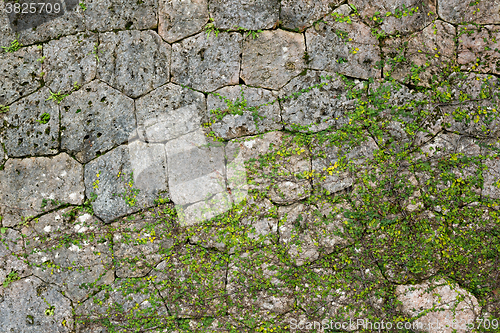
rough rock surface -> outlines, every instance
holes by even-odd
[[[56,332],[58,333],[71,332],[73,327],[72,310],[70,300],[65,297],[53,286],[44,282],[37,277],[31,276],[12,283],[6,288],[0,289],[0,296],[2,300],[0,303],[0,329],[4,332],[31,332],[35,333]],[[51,306],[53,307],[53,315],[46,315],[45,313]]]
[[[304,0],[283,0],[281,3],[280,20],[282,21],[281,26],[288,29],[297,29],[302,31],[331,12],[343,1],[339,0],[320,0],[316,1]]]
[[[33,45],[19,50],[13,53],[0,52],[0,71],[2,79],[0,82],[0,105],[8,105],[20,98],[29,94],[36,90],[40,85],[37,78],[41,72],[41,63],[36,60],[42,57],[42,51]]]
[[[480,28],[470,25],[458,27],[459,34],[458,61],[462,70],[475,71],[486,73],[500,74],[500,28],[497,26],[488,26]],[[481,62],[477,60],[481,58]]]
[[[83,177],[83,167],[65,153],[52,157],[42,157],[19,159],[9,159],[0,173],[0,212],[3,217],[3,226],[13,226],[21,222],[22,217],[32,216],[42,213],[42,199],[51,200],[77,205],[83,203],[84,196]]]
[[[441,18],[445,21],[456,24],[473,21],[478,24],[496,24],[500,23],[500,1],[496,0],[482,1],[473,1],[447,0],[440,0],[438,3],[438,11]]]
[[[155,144],[148,144],[138,140],[131,142],[126,146],[122,145],[86,164],[85,169],[85,188],[87,193],[94,193],[98,196],[92,204],[95,214],[106,222],[110,222],[117,218],[136,212],[142,208],[152,206],[161,192],[167,191],[166,168],[166,160],[163,145]]]
[[[206,120],[206,103],[205,96],[201,93],[185,88],[175,84],[169,83],[142,97],[136,101],[136,110],[138,130],[139,137],[143,140],[150,142],[165,142],[180,136],[197,130],[201,128],[202,121]]]
[[[322,22],[306,30],[307,51],[309,58],[308,67],[317,70],[325,70],[331,72],[336,72],[350,76],[364,79],[381,77],[381,73],[380,69],[375,68],[377,63],[381,60],[378,40],[373,36],[369,27],[359,21],[352,21],[352,23],[342,22],[336,22],[333,16],[328,16]]]
[[[422,29],[436,19],[436,8],[434,0],[427,0],[423,1],[415,0],[352,0],[350,4],[354,5],[362,17],[373,25],[377,25],[381,23],[380,27],[386,34],[393,34],[397,32],[404,34],[411,33]],[[377,16],[377,21],[372,18]],[[386,17],[387,13],[392,14]],[[375,13],[381,13],[375,16]]]
[[[48,88],[42,88],[42,89],[26,97],[11,105],[9,111],[3,118],[7,122],[7,126],[4,131],[3,136],[3,141],[8,155],[12,157],[52,155],[57,154],[59,143],[59,108],[55,102],[46,100],[50,93]],[[46,118],[49,114],[49,119]]]
[[[317,132],[326,129],[331,126],[338,127],[348,122],[343,113],[348,109],[353,107],[352,102],[354,102],[346,97],[347,86],[338,75],[327,72],[309,70],[305,75],[301,75],[291,80],[279,93],[283,110],[282,116],[285,128],[290,130],[295,129],[300,125],[302,130]]]
[[[180,42],[173,45],[171,69],[172,81],[202,91],[213,91],[227,85],[234,85],[239,83],[240,61],[242,36],[238,33],[230,33],[220,32],[217,37],[212,33],[209,37],[204,33],[185,39]]]
[[[134,29],[139,30],[157,28],[157,14],[158,0],[144,0],[138,1],[116,0],[86,0],[84,5],[88,8],[84,12],[86,29],[92,31],[96,30],[101,32],[106,31],[111,31],[117,29]]]
[[[8,228],[4,233],[0,235],[0,283],[2,286],[10,274],[17,274],[17,278],[23,278],[29,275],[31,275],[32,271],[28,264],[24,262],[22,255],[24,254],[22,234],[16,230]]]
[[[219,89],[215,93],[220,95],[209,95],[207,100],[209,112],[212,112],[211,118],[218,119],[210,126],[216,135],[227,140],[247,135],[253,135],[283,128],[281,122],[280,107],[275,93],[261,88],[253,88],[245,86],[232,86]],[[215,118],[217,114],[227,111],[230,112],[230,108],[236,108],[243,114],[229,114],[225,115],[220,119]]]
[[[44,215],[30,223],[29,227],[23,228],[23,234],[30,240],[27,244],[26,249],[30,263],[36,265],[32,269],[34,275],[47,282],[58,286],[60,291],[74,302],[82,301],[89,297],[94,289],[84,289],[82,284],[95,282],[100,278],[98,285],[113,283],[115,271],[111,269],[111,246],[109,241],[106,237],[107,230],[104,224],[86,212],[81,212],[72,208],[67,208],[62,210]],[[64,244],[69,237],[73,242]],[[60,248],[59,243],[64,243]]]
[[[159,21],[158,32],[161,37],[169,43],[173,43],[179,40],[197,33],[201,31],[209,19],[208,4],[208,0],[191,0],[187,1],[183,0],[159,0]]]
[[[43,55],[44,57],[42,69],[45,74],[43,78],[46,84],[54,93],[60,92],[69,92],[73,90],[75,86],[75,82],[80,86],[89,82],[95,78],[97,65],[95,55],[92,53],[98,42],[98,38],[96,34],[88,32],[65,37],[58,40],[52,40],[43,47]]]
[[[269,29],[273,27],[279,19],[279,15],[280,5],[279,0],[252,0],[246,1],[224,0],[209,0],[209,10],[211,15],[214,19],[215,27],[222,29],[237,29],[240,27],[249,30],[254,30]]]
[[[112,32],[105,33],[100,35],[98,71],[98,77],[113,87],[121,91],[130,97],[136,98],[160,86],[169,81],[170,75],[169,71],[170,65],[171,47],[166,43],[153,31],[120,31],[116,33]]]
[[[475,297],[467,291],[444,280],[434,282],[425,282],[421,284],[413,285],[398,285],[396,288],[396,294],[399,301],[402,302],[401,310],[411,316],[415,316],[427,310],[434,309],[416,320],[417,328],[419,324],[423,329],[416,330],[421,332],[430,331],[438,333],[465,332],[469,332],[464,323],[475,323],[477,311],[479,309],[479,305]],[[449,323],[455,320],[455,326],[445,327],[445,323]]]
[[[420,32],[411,35],[406,38],[398,38],[387,41],[382,50],[388,58],[383,72],[393,71],[393,77],[406,83],[410,75],[411,64],[418,66],[424,66],[424,71],[419,75],[419,79],[416,83],[421,85],[428,86],[432,81],[434,75],[442,73],[444,67],[449,63],[453,61],[455,56],[455,27],[445,22],[437,20]],[[394,63],[394,59],[398,59],[402,55],[400,49],[405,49],[405,54],[407,61]]]
[[[61,105],[61,148],[71,154],[75,155],[76,159],[82,163],[86,163],[97,156],[121,144],[125,143],[136,128],[136,120],[134,114],[134,101],[99,80],[95,80],[64,99]]]
[[[279,29],[274,31],[265,31],[259,34],[258,38],[246,37],[243,43],[243,47],[241,77],[246,84],[276,90],[281,88],[291,79],[301,73],[305,66],[304,62],[305,46],[303,35]]]

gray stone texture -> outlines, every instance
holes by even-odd
[[[315,1],[307,0],[281,0],[281,9],[280,14],[281,26],[287,29],[297,29],[301,31],[310,26],[315,22],[321,19],[331,12],[344,1],[338,0],[319,0]]]
[[[121,91],[129,97],[136,98],[160,86],[169,81],[170,77],[169,68],[170,68],[171,50],[170,44],[165,43],[154,31],[124,31],[103,33],[99,35],[100,43],[99,47],[98,76],[99,78],[113,87]]]
[[[500,28],[497,26],[492,26],[478,27],[471,25],[461,26],[458,29],[459,36],[458,53],[458,62],[461,66],[461,70],[472,71],[486,73],[500,74]],[[481,58],[481,62],[477,60]]]
[[[53,13],[48,13],[46,9],[41,13],[35,15],[31,13],[23,14],[18,14],[12,18],[12,25],[10,24],[3,6],[4,1],[0,5],[0,22],[5,17],[6,22],[5,31],[9,37],[8,43],[17,38],[22,45],[29,45],[54,39],[67,35],[74,34],[85,30],[83,12],[81,8],[77,5],[75,0],[61,0],[59,1],[50,1],[51,5],[57,2],[61,4],[61,11],[65,10],[63,15],[55,13],[55,9],[53,6]],[[36,5],[39,11],[41,6]]]
[[[354,100],[349,100],[346,95],[348,87],[337,74],[333,74],[328,72],[309,70],[305,75],[301,75],[293,79],[285,86],[280,90],[279,94],[281,101],[283,121],[286,129],[290,130],[294,129],[298,126],[304,126],[299,130],[316,132],[332,127],[337,128],[347,123],[347,120],[344,114],[347,110],[352,110],[354,106]]]
[[[148,29],[152,29],[157,27],[157,20],[158,0],[144,0],[138,1],[116,0],[86,0],[85,4],[87,8],[84,12],[86,29],[92,31],[96,30],[100,32],[116,30],[129,29],[139,30]]]
[[[215,26],[220,29],[237,29],[240,27],[249,30],[254,30],[269,29],[276,25],[279,18],[280,3],[279,0],[246,0],[242,1],[230,0],[209,0],[209,9],[211,16],[214,20]]]
[[[439,76],[447,65],[455,60],[455,43],[454,39],[456,30],[454,26],[445,22],[438,20],[421,31],[408,36],[409,37],[389,39],[385,44],[382,49],[387,58],[384,72],[393,71],[392,76],[398,80],[406,82],[411,74],[410,69],[412,64],[419,66],[425,66],[425,70],[420,75],[420,79],[417,84],[425,86],[429,86],[433,80],[434,75]],[[404,55],[407,60],[402,62],[393,63],[393,59],[401,56],[401,49],[404,49]]]
[[[43,56],[46,57],[43,61],[42,70],[45,74],[43,77],[46,84],[54,93],[60,92],[69,92],[73,90],[75,86],[75,82],[80,86],[89,82],[95,78],[96,74],[97,60],[92,52],[94,52],[94,48],[98,43],[98,35],[89,32],[64,37],[58,40],[52,40],[43,46]]]
[[[158,19],[159,19],[158,32],[161,37],[169,43],[173,43],[184,38],[195,34],[201,31],[209,19],[208,4],[208,0],[159,0]]]
[[[402,34],[408,34],[422,29],[436,19],[436,9],[435,0],[423,0],[425,1],[413,0],[353,0],[349,2],[355,6],[359,13],[365,20],[374,26],[378,26],[381,22],[380,28],[387,34],[393,34],[398,32]],[[377,20],[372,20],[376,12],[381,13],[377,16]],[[386,17],[387,12],[392,14]]]
[[[22,217],[34,216],[43,212],[41,207],[43,199],[52,200],[77,205],[83,203],[84,196],[83,177],[83,167],[64,152],[54,157],[36,157],[21,159],[9,159],[0,173],[0,213],[3,217],[3,226],[13,226],[22,222]],[[50,203],[46,209],[54,207]]]
[[[238,137],[249,135],[253,135],[283,128],[281,122],[280,107],[277,98],[277,94],[268,90],[243,86],[233,86],[221,88],[215,92],[217,95],[210,94],[207,100],[209,112],[217,110],[216,113],[227,111],[229,112],[229,107],[234,107],[240,105],[242,114],[226,114],[221,120],[217,120],[210,126],[217,136],[229,140]],[[216,119],[214,114],[210,118]],[[256,110],[251,108],[257,108]]]
[[[130,142],[128,146],[122,145],[90,162],[85,167],[85,185],[86,193],[94,193],[98,196],[92,204],[95,214],[107,223],[111,222],[117,218],[136,212],[142,208],[152,206],[161,192],[167,191],[166,168],[166,161],[163,145],[148,144],[138,140]],[[140,190],[137,194],[135,190]]]
[[[478,24],[496,24],[500,23],[500,1],[496,0],[480,1],[443,0],[439,0],[438,3],[438,11],[441,18],[445,21],[457,24],[465,22],[474,22]]]
[[[42,88],[42,89],[28,96],[23,98],[10,106],[9,112],[3,116],[3,120],[6,121],[7,125],[2,134],[5,147],[8,155],[12,157],[34,156],[47,155],[53,155],[58,152],[59,142],[59,107],[55,102],[46,100],[50,93],[49,88]],[[45,118],[47,114],[51,116],[47,123]]]
[[[86,163],[101,154],[121,144],[126,143],[136,127],[136,120],[134,114],[134,101],[106,84],[98,80],[94,80],[76,92],[65,98],[61,104],[61,148],[74,156],[82,163]]]
[[[352,23],[342,22],[336,22],[333,16],[327,16],[324,20],[326,23],[321,22],[306,30],[307,49],[309,60],[308,67],[313,69],[339,73],[350,76],[364,79],[381,77],[381,70],[375,68],[377,63],[381,60],[378,40],[372,34],[370,28],[360,21],[353,19]]]
[[[0,296],[3,301],[0,304],[0,330],[3,332],[28,332],[38,333],[55,332],[59,333],[72,332],[73,324],[72,306],[69,299],[64,296],[52,285],[46,283],[33,276],[11,283],[8,288],[0,288]],[[50,308],[48,304],[53,307],[54,313],[50,316],[46,315],[45,311]]]
[[[248,35],[243,42],[243,47],[241,77],[248,85],[277,90],[281,88],[294,77],[301,73],[305,65],[304,57],[305,51],[305,46],[304,35],[279,29],[272,31],[263,31],[256,39]]]
[[[227,85],[235,85],[239,83],[240,61],[242,36],[238,33],[232,33],[220,32],[216,38],[214,32],[207,38],[206,33],[201,33],[195,36],[185,39],[178,43],[175,43],[172,48],[172,59],[171,68],[172,82],[178,83],[202,91],[213,91]]]
[[[23,278],[32,274],[32,271],[28,264],[24,262],[22,255],[24,254],[24,241],[20,232],[9,227],[4,233],[0,235],[0,283],[2,286],[9,274],[16,273],[18,278]]]
[[[21,48],[17,51],[12,53],[0,52],[0,71],[1,75],[0,86],[0,105],[7,105],[12,103],[18,99],[35,91],[40,85],[37,79],[41,71],[41,63],[36,60],[42,57],[42,51],[35,46]]]
[[[26,250],[29,262],[34,265],[32,269],[34,275],[46,282],[58,286],[58,290],[63,291],[65,296],[75,302],[82,301],[88,298],[94,292],[95,288],[84,289],[82,284],[98,282],[96,286],[113,283],[115,271],[111,269],[112,264],[111,257],[111,245],[106,236],[108,230],[101,222],[91,215],[73,208],[67,208],[44,215],[36,220],[31,221],[29,226],[23,228],[23,233],[26,240]],[[72,243],[68,243],[67,239],[72,239]]]
[[[141,139],[150,142],[165,142],[176,138],[183,135],[200,129],[203,121],[206,121],[206,103],[205,96],[201,93],[180,86],[175,84],[169,83],[140,98],[136,102],[136,111],[138,130],[138,134]]]

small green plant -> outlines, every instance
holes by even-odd
[[[17,272],[13,271],[8,274],[3,283],[3,287],[6,288],[13,282],[20,279]]]
[[[40,117],[40,119],[35,121],[39,122],[41,124],[47,124],[50,120],[50,114],[46,113],[43,113]]]
[[[70,94],[63,94],[59,91],[56,93],[52,93],[54,92],[49,91],[51,95],[46,101],[53,100],[59,104],[61,103],[63,99],[69,95]]]
[[[251,36],[252,38],[253,39],[258,38],[260,32],[261,34],[262,32],[262,30],[249,30],[241,27],[237,27],[237,31],[242,31],[247,33],[245,37]]]
[[[216,28],[214,22],[213,24],[214,19],[212,18],[210,18],[209,21],[205,27],[205,31],[207,34],[207,40],[212,32],[215,33],[216,38],[217,37],[220,31]]]
[[[46,57],[46,56],[43,56],[40,58],[36,60],[39,61],[42,65],[44,61]]]
[[[22,44],[19,43],[17,39],[13,41],[10,46],[6,47],[2,47],[3,50],[4,48],[4,51],[10,53],[14,52],[18,50],[22,47]]]
[[[87,9],[85,2],[84,4],[84,2],[80,2],[79,5],[83,12],[84,11]]]
[[[0,113],[5,113],[9,111],[9,106],[0,105]]]
[[[48,307],[44,312],[46,316],[52,316],[54,315],[55,307],[56,306],[51,305],[46,299],[45,297],[43,298],[44,302],[48,305]]]
[[[137,196],[140,191],[140,190],[133,187],[134,184],[133,173],[132,171],[129,176],[129,180],[126,184],[126,191],[122,193],[116,194],[118,193],[113,193],[113,196],[117,196],[123,198],[126,202],[128,206],[132,207],[136,205],[137,201]],[[125,175],[120,172],[119,172],[117,176],[117,178],[122,178],[122,181]]]
[[[94,51],[91,52],[97,60],[97,62],[99,62],[98,51],[99,53],[97,42],[94,46]]]

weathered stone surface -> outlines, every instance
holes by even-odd
[[[339,0],[319,0],[315,1],[305,0],[283,0],[281,3],[280,20],[282,21],[281,26],[288,29],[297,29],[301,31],[310,26],[315,22],[327,15],[329,13],[343,1]]]
[[[440,0],[438,3],[438,11],[440,16],[443,20],[451,23],[474,22],[478,24],[496,24],[500,23],[500,1],[496,0],[482,1],[475,1],[445,0]]]
[[[500,180],[500,162],[497,157],[494,159],[489,159],[484,162],[488,169],[484,171],[484,187],[482,193],[482,195],[492,198],[496,199],[500,199],[500,188],[499,184]],[[490,155],[492,154],[491,150],[485,150],[482,155]]]
[[[173,45],[171,69],[172,81],[198,90],[207,91],[213,91],[227,85],[234,85],[239,83],[240,60],[242,35],[238,33],[228,33],[220,32],[217,37],[213,33],[207,38],[206,33],[201,33]]]
[[[20,232],[13,229],[7,228],[4,233],[0,235],[0,285],[4,283],[9,274],[16,274],[18,278],[23,278],[32,274],[31,268],[24,261],[22,256],[24,253],[22,236]]]
[[[26,250],[29,262],[34,265],[32,269],[34,275],[46,282],[57,285],[64,294],[74,302],[82,301],[89,297],[94,289],[83,289],[83,284],[97,282],[97,286],[112,283],[114,279],[114,270],[111,269],[112,261],[109,241],[106,237],[108,231],[101,222],[91,215],[77,209],[67,208],[62,210],[47,214],[31,222],[29,226],[23,228],[23,233],[27,240]],[[67,239],[74,240],[68,244]]]
[[[381,23],[380,27],[386,34],[393,34],[397,32],[405,34],[417,31],[422,29],[430,23],[436,18],[436,9],[435,0],[427,0],[423,1],[415,0],[354,0],[350,3],[355,6],[361,16],[368,22],[374,25],[378,25]],[[372,19],[377,12],[381,14],[376,16],[377,20]],[[392,13],[387,17],[387,13]]]
[[[90,162],[85,167],[85,187],[88,194],[93,192],[97,194],[96,200],[92,203],[95,214],[106,222],[110,222],[117,218],[133,213],[144,207],[152,206],[161,192],[167,191],[166,168],[166,160],[163,145],[155,144],[148,144],[137,140],[131,142],[126,146],[120,146]]]
[[[96,30],[101,32],[106,31],[111,31],[117,29],[130,29],[139,30],[157,28],[157,14],[158,0],[145,0],[137,1],[115,0],[86,0],[85,4],[87,8],[84,13],[86,29],[92,31]]]
[[[11,41],[15,40],[16,38],[9,21],[8,15],[5,8],[5,2],[3,1],[1,2],[0,3],[0,46],[4,46],[5,47],[10,45]],[[0,52],[0,53],[3,52],[3,48]]]
[[[436,333],[469,332],[465,324],[475,323],[476,315],[480,310],[478,302],[474,296],[467,291],[444,280],[435,282],[425,282],[421,284],[413,285],[398,285],[396,288],[396,293],[398,300],[403,303],[400,307],[403,312],[412,317],[419,315],[424,311],[430,311],[416,320],[416,331],[421,332],[431,331]],[[445,324],[451,325],[447,328]]]
[[[247,135],[253,135],[283,128],[281,122],[280,107],[275,93],[264,89],[247,87],[248,86],[232,86],[222,88],[215,92],[221,96],[211,95],[208,96],[208,110],[214,114],[210,117],[215,120],[218,114],[229,111],[229,107],[239,107],[237,111],[242,111],[242,115],[232,114],[223,115],[223,118],[214,122],[211,127],[217,136],[221,137],[227,140]],[[257,108],[255,111],[251,108]]]
[[[0,304],[0,328],[2,332],[31,332],[36,333],[55,332],[60,333],[72,331],[73,325],[72,307],[70,301],[51,285],[45,283],[35,276],[30,277],[11,283],[8,288],[0,288],[0,296],[3,301]],[[49,303],[53,308],[53,315],[46,315],[45,311],[49,309]]]
[[[50,4],[61,3],[61,11],[56,14],[54,6],[51,14],[44,8],[42,13],[37,12],[37,14],[27,13],[23,14],[19,13],[13,16],[7,30],[13,34],[11,40],[18,39],[21,44],[28,45],[40,42],[44,42],[50,40],[63,36],[77,33],[85,30],[84,24],[83,11],[76,0],[62,0],[58,1],[50,1]],[[5,12],[1,4],[0,5],[2,16]],[[41,7],[37,5],[39,11]],[[23,3],[31,3],[27,1]]]
[[[102,82],[95,80],[64,99],[61,105],[61,149],[75,155],[76,159],[82,163],[86,163],[97,156],[127,141],[136,127],[136,122],[134,114],[134,101]]]
[[[43,49],[43,54],[45,58],[43,61],[42,69],[45,74],[43,78],[46,84],[54,93],[60,92],[68,92],[73,90],[75,86],[75,82],[80,86],[89,82],[95,78],[96,74],[97,61],[93,53],[98,41],[97,35],[89,32],[64,37],[58,40],[53,40],[46,44]]]
[[[212,217],[229,209],[230,204],[225,184],[225,170],[224,147],[221,143],[214,142],[207,138],[201,129],[167,142],[165,146],[168,164],[168,181],[171,200],[177,205],[184,206],[177,209],[182,224],[192,224],[196,222],[192,215],[198,216],[203,219]],[[214,206],[204,200],[218,194],[222,197],[215,197],[216,202],[222,200],[222,206],[214,202]],[[203,216],[201,210],[203,206],[214,214]],[[200,203],[202,207],[190,207],[195,203]],[[199,211],[194,213],[193,208]]]
[[[0,71],[2,79],[0,82],[0,105],[8,105],[20,98],[29,94],[36,90],[40,85],[37,78],[41,72],[41,64],[36,60],[42,57],[42,51],[33,45],[19,50],[13,53],[0,52]]]
[[[280,4],[278,0],[252,0],[246,1],[224,0],[209,0],[209,8],[211,16],[214,18],[215,27],[222,29],[238,29],[239,27],[250,30],[270,29],[275,25],[279,18]]]
[[[137,314],[146,317],[148,313],[154,313],[157,317],[159,321],[163,322],[164,320],[159,319],[168,316],[167,310],[159,294],[152,284],[144,286],[142,282],[129,282],[128,279],[117,279],[114,283],[91,298],[82,303],[75,306],[75,312],[78,332],[86,333],[107,332],[102,320],[107,320],[113,326],[126,324],[133,317]],[[121,304],[120,308],[116,308],[116,304]],[[137,322],[133,321],[134,325]]]
[[[333,16],[328,16],[323,20],[327,23],[322,22],[307,30],[306,35],[307,46],[309,61],[308,67],[314,69],[336,72],[358,78],[368,79],[380,77],[381,73],[380,69],[375,68],[377,63],[381,60],[378,40],[373,36],[369,27],[359,21],[353,20],[351,24],[344,22],[336,22]]]
[[[52,101],[46,100],[50,93],[49,88],[42,88],[42,89],[26,97],[11,105],[9,111],[3,118],[7,122],[7,126],[4,131],[3,135],[3,139],[7,153],[10,157],[18,157],[34,155],[53,155],[57,153],[59,144],[59,108],[57,104]],[[50,115],[50,120],[45,118],[47,114]]]
[[[398,80],[405,82],[409,82],[411,74],[411,64],[418,66],[423,66],[424,71],[419,74],[419,79],[413,79],[414,83],[425,86],[429,86],[433,79],[433,76],[441,74],[445,66],[454,60],[455,54],[455,27],[447,23],[438,20],[421,31],[404,38],[389,39],[382,49],[387,58],[383,73],[388,73],[392,71],[392,76]],[[403,54],[408,61],[393,61],[399,59]],[[405,51],[401,55],[401,49]]]
[[[83,203],[84,196],[83,177],[83,167],[65,153],[52,157],[41,157],[20,159],[10,159],[6,162],[4,170],[0,171],[0,213],[3,217],[3,226],[13,226],[21,222],[20,218],[39,214],[43,212],[41,207],[43,198],[76,205]],[[50,203],[47,208],[51,207]]]
[[[459,28],[458,62],[461,66],[461,70],[474,71],[485,73],[489,73],[500,74],[500,28],[497,26],[488,26],[480,28],[472,25],[468,25]]]
[[[300,130],[317,132],[326,129],[332,126],[337,128],[347,123],[347,119],[344,115],[345,111],[354,108],[353,104],[354,100],[349,100],[346,95],[348,88],[347,86],[338,75],[322,71],[322,72],[309,70],[306,74],[296,77],[280,90],[279,94],[281,101],[283,121],[286,129],[293,130],[298,126],[305,127]],[[307,90],[315,86],[315,89]]]
[[[140,98],[136,102],[136,112],[139,138],[149,142],[165,142],[194,131],[200,129],[203,121],[206,121],[206,103],[205,96],[201,93],[185,88],[175,84],[169,83]]]
[[[183,0],[159,0],[159,21],[158,32],[161,37],[168,42],[172,43],[184,38],[195,34],[201,31],[209,19],[208,4],[208,0],[191,0],[187,1]]]
[[[166,43],[153,31],[120,31],[116,33],[112,32],[104,33],[100,35],[98,71],[98,77],[120,91],[133,98],[138,97],[160,86],[169,81],[170,75],[169,71],[170,65],[171,47]]]
[[[305,43],[303,35],[279,29],[274,31],[265,31],[259,34],[258,38],[246,37],[243,43],[242,65],[241,78],[249,85],[272,89],[279,89],[285,85],[291,79],[301,73],[304,68]]]

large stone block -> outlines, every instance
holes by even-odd
[[[300,32],[325,16],[329,13],[343,1],[339,0],[319,0],[315,1],[307,0],[283,0],[281,3],[280,20],[282,21],[281,26],[288,29],[298,29]]]
[[[496,24],[500,23],[500,1],[496,0],[480,1],[443,0],[439,0],[438,3],[438,8],[439,16],[444,20],[451,23],[457,24],[465,22],[474,22],[478,24]]]
[[[339,73],[358,78],[368,79],[369,78],[377,78],[381,76],[381,70],[376,66],[381,59],[378,40],[372,34],[370,28],[360,21],[352,19],[352,23],[344,22],[336,22],[335,18],[331,16],[327,16],[324,21],[306,30],[307,49],[309,60],[308,67],[313,69]]]
[[[138,127],[138,134],[141,139],[150,142],[165,142],[176,138],[183,135],[200,129],[203,121],[206,121],[206,103],[205,96],[201,93],[180,86],[175,84],[169,83],[140,98],[136,102],[136,111]]]
[[[170,65],[171,49],[170,45],[166,43],[153,31],[120,31],[116,33],[112,32],[100,34],[100,44],[98,50],[99,59],[98,64],[98,77],[113,87],[121,91],[129,97],[136,98],[168,82],[170,78]]]
[[[68,92],[73,90],[75,86],[75,82],[80,86],[89,82],[95,78],[96,74],[97,61],[95,55],[92,53],[97,45],[98,41],[97,35],[89,32],[64,37],[58,40],[53,40],[47,43],[43,48],[43,53],[44,57],[42,69],[45,74],[43,78],[46,84],[54,93],[60,92]]]
[[[22,48],[16,52],[10,53],[0,52],[0,71],[2,79],[0,81],[0,105],[7,105],[12,103],[18,99],[35,91],[40,85],[37,79],[41,72],[41,63],[36,60],[42,57],[42,51],[34,46]]]
[[[280,4],[278,0],[248,0],[244,1],[226,0],[209,0],[209,8],[211,15],[214,19],[215,27],[222,29],[237,29],[240,27],[249,30],[271,29],[277,22],[279,17]]]
[[[217,37],[213,32],[207,39],[206,33],[201,33],[195,36],[185,39],[180,42],[173,45],[172,52],[172,61],[171,66],[172,82],[178,83],[202,91],[213,91],[227,85],[235,85],[239,83],[240,61],[242,36],[238,33],[230,33],[220,32]]]
[[[18,157],[38,155],[53,155],[58,152],[59,142],[59,108],[57,104],[52,101],[47,101],[47,96],[51,96],[48,88],[42,88],[42,89],[26,97],[11,105],[8,113],[4,116],[7,126],[2,134],[5,147],[8,155],[12,157]]]
[[[259,34],[257,38],[247,36],[243,43],[242,65],[241,78],[249,85],[278,90],[294,77],[301,73],[305,66],[304,56],[305,54],[305,42],[302,34],[281,30],[265,31]]]
[[[9,276],[10,275],[14,274],[19,278],[23,278],[33,274],[30,266],[23,260],[23,256],[25,253],[23,245],[25,244],[22,235],[19,231],[10,228],[6,228],[0,236],[0,284],[4,284]]]
[[[227,140],[248,135],[253,135],[283,128],[281,122],[280,107],[275,93],[264,89],[244,86],[233,86],[222,88],[216,91],[216,95],[208,95],[208,108],[213,114],[209,116],[214,122],[211,127],[216,135]],[[232,111],[235,112],[241,112],[241,114],[226,114]]]
[[[166,168],[166,160],[164,147],[160,144],[148,144],[139,140],[131,140],[127,146],[122,145],[90,162],[85,167],[85,187],[88,194],[94,193],[98,196],[92,204],[95,214],[107,223],[121,217],[136,212],[145,207],[151,207],[160,194],[167,191]]]
[[[75,155],[76,159],[82,163],[86,163],[97,156],[121,144],[126,143],[136,127],[136,122],[134,114],[134,101],[99,80],[95,80],[64,99],[61,105],[61,148]]]
[[[458,40],[458,62],[461,66],[462,70],[486,73],[500,74],[500,28],[496,26],[477,27],[472,25],[458,27],[459,42]]]
[[[110,31],[118,29],[132,29],[137,30],[152,29],[157,27],[157,20],[158,0],[145,0],[137,1],[115,0],[86,0],[84,5],[88,8],[84,12],[86,29],[92,31],[96,30],[100,32],[106,31]]]
[[[2,332],[30,332],[37,333],[54,332],[61,333],[72,332],[73,322],[72,306],[70,300],[64,296],[54,286],[44,282],[37,277],[31,276],[11,283],[8,288],[2,288],[0,291],[0,319],[0,328]],[[46,315],[46,310],[53,311],[52,315]]]
[[[3,224],[7,226],[13,226],[22,222],[22,217],[34,216],[43,213],[42,204],[44,200],[49,201],[54,200],[56,206],[61,202],[77,205],[83,203],[84,196],[83,175],[83,167],[65,152],[54,157],[42,157],[19,159],[9,159],[0,173],[0,213],[3,217]],[[54,205],[48,204],[47,209]]]
[[[184,38],[195,34],[201,31],[209,19],[208,4],[208,0],[159,0],[159,21],[158,32],[161,37],[169,43],[173,43]]]

